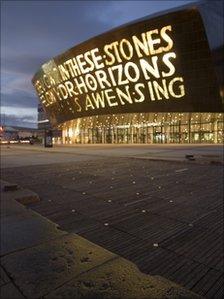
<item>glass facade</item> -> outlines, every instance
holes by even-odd
[[[223,143],[224,119],[224,113],[126,113],[128,114],[123,114],[96,116],[81,118],[66,122],[59,126],[62,131],[62,136],[61,140],[57,140],[58,143],[69,144],[104,144],[108,143],[119,144],[134,144],[177,143],[196,143],[200,144]]]

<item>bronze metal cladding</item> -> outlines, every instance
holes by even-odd
[[[44,64],[34,77],[32,81],[42,104],[52,124],[56,125],[69,120],[86,116],[122,113],[145,112],[222,112],[221,98],[211,58],[211,54],[202,20],[199,11],[195,8],[191,8],[150,19],[148,19],[127,25],[103,34],[74,47]]]

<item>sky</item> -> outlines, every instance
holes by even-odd
[[[37,127],[37,111],[38,99],[31,83],[31,79],[41,65],[55,56],[80,43],[94,36],[96,36],[113,28],[134,20],[157,12],[176,7],[195,1],[196,0],[156,1],[41,1],[43,0],[35,1],[1,1],[1,124],[28,127]]]

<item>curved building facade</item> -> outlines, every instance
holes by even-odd
[[[223,143],[223,101],[224,97],[223,62],[223,34],[221,27],[223,23],[222,5],[221,1],[203,1],[160,14],[154,15],[123,26],[94,38],[74,47],[44,64],[32,80],[44,111],[52,126],[62,131],[62,137],[57,137],[56,142],[67,144],[110,143],[219,143]],[[215,24],[220,27],[220,33],[216,28]],[[43,120],[39,121],[43,126]]]
[[[69,144],[75,144],[79,143],[84,144],[106,143],[123,144],[135,144],[139,143],[143,144],[164,143],[223,143],[223,129],[224,125],[222,113],[129,113],[127,114],[106,115],[81,118],[67,122],[60,126],[62,130],[62,138],[58,139],[58,143]]]

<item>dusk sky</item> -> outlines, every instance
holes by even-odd
[[[1,76],[1,124],[31,127],[35,127],[37,120],[37,108],[38,100],[31,82],[32,77],[44,62],[72,47],[94,36],[98,35],[115,27],[142,17],[164,10],[183,5],[192,2],[196,2],[194,0],[178,1],[2,1],[1,6]]]

